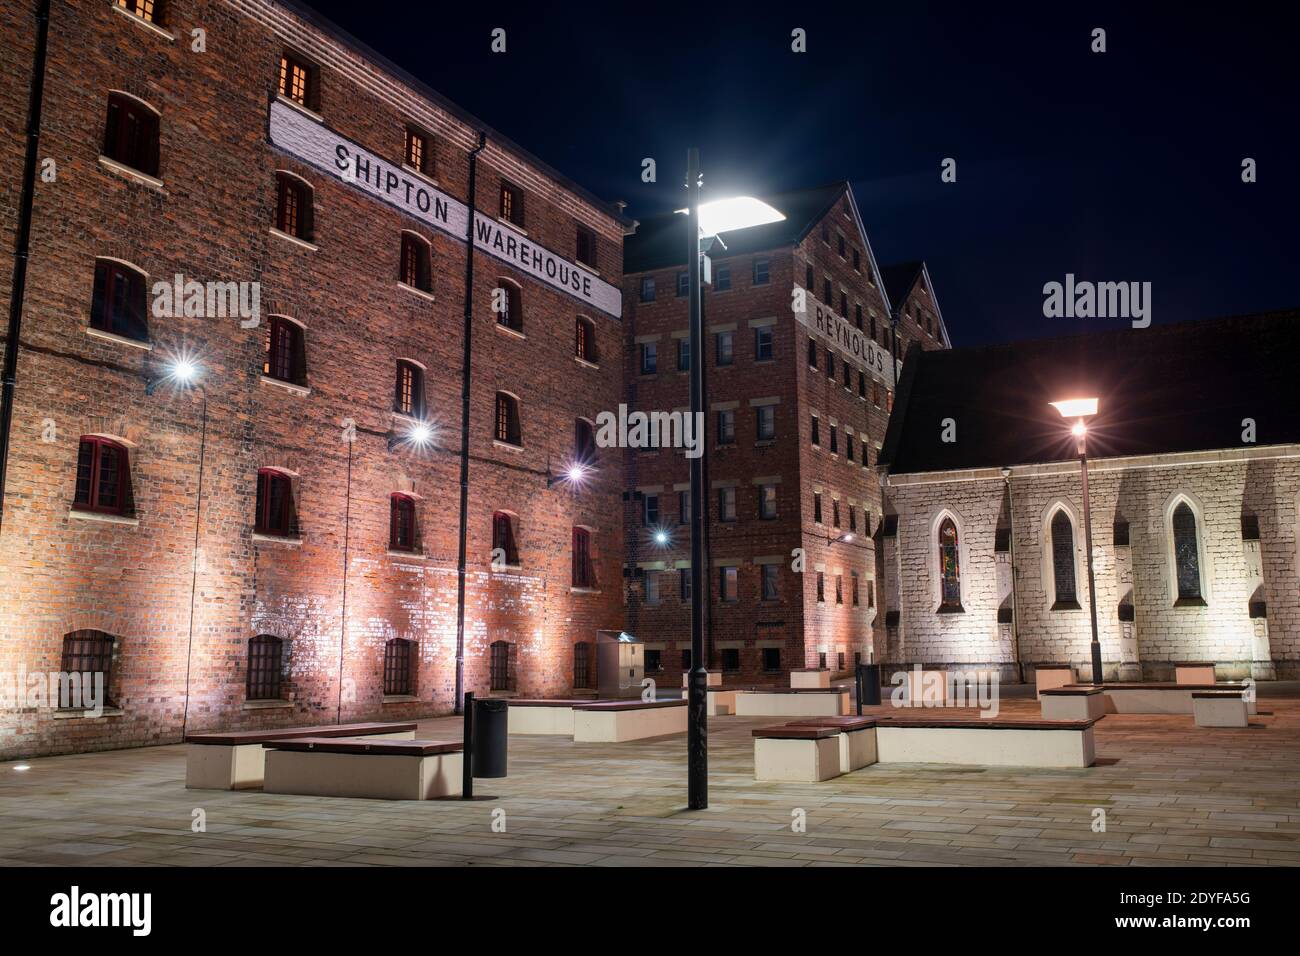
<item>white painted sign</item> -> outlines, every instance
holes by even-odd
[[[836,346],[845,360],[852,360],[851,364],[863,369],[892,389],[897,375],[896,367],[889,352],[867,334],[839,315],[831,308],[821,303],[806,290],[806,311],[795,313],[797,321],[824,340]]]
[[[467,205],[436,188],[417,174],[384,160],[279,99],[270,105],[269,132],[271,144],[299,159],[459,241],[465,242],[469,212]],[[588,270],[527,239],[521,232],[475,211],[474,246],[599,311],[621,319],[621,291]]]

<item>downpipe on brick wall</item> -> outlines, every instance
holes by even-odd
[[[470,443],[470,396],[472,348],[472,307],[474,252],[473,230],[476,213],[476,180],[477,158],[486,145],[486,132],[479,130],[477,146],[468,153],[468,201],[467,250],[463,326],[463,346],[460,469],[457,582],[456,666],[454,701],[454,714],[461,714],[463,710],[464,680],[466,573]]]
[[[24,301],[41,118],[50,7],[50,0],[43,0],[37,12],[37,29],[26,133],[27,138],[18,228],[15,244],[9,318],[3,366],[3,383],[0,401],[0,525],[3,520],[3,510],[15,394],[18,356]]]

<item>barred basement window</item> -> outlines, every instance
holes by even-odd
[[[424,239],[410,232],[403,232],[401,238],[401,249],[399,279],[402,283],[425,292],[431,291],[431,246]]]
[[[389,549],[394,551],[413,552],[416,547],[416,516],[414,499],[407,495],[395,493],[390,496],[390,530]]]
[[[159,114],[144,102],[120,92],[109,93],[103,153],[106,157],[151,177],[159,177]]]
[[[318,68],[298,55],[286,51],[282,53],[279,66],[278,87],[279,94],[311,110],[317,110],[319,105],[318,94]]]
[[[588,689],[592,687],[591,672],[591,663],[592,659],[591,650],[592,646],[590,642],[579,642],[574,644],[573,685],[574,689]]]
[[[279,700],[282,695],[282,658],[283,642],[281,638],[270,635],[257,635],[249,640],[246,685],[246,699],[251,701],[260,700]]]
[[[386,641],[384,653],[383,692],[385,696],[412,696],[414,692],[413,671],[413,662],[415,642],[399,638]]]
[[[575,527],[572,533],[572,586],[579,588],[596,588],[596,574],[592,556],[591,533],[587,528]]]
[[[62,645],[61,671],[66,674],[93,675],[102,674],[102,683],[105,699],[101,704],[112,705],[111,692],[112,658],[115,640],[112,635],[96,630],[82,629],[64,635]],[[60,689],[59,708],[78,708],[88,704],[88,692],[83,683],[81,700],[65,699],[64,690]],[[92,676],[91,692],[94,687]]]
[[[514,396],[504,392],[497,392],[495,410],[495,437],[497,441],[517,446],[522,446],[520,418],[518,401]]]
[[[80,439],[73,507],[78,510],[121,515],[127,511],[130,482],[129,461],[127,449],[114,441],[96,436],[85,436]]]
[[[404,155],[404,161],[405,165],[427,176],[433,177],[435,169],[434,157],[431,137],[423,131],[408,125],[405,130]]]
[[[295,529],[295,516],[293,503],[292,484],[290,477],[282,472],[272,469],[260,469],[258,475],[255,522],[255,533],[289,537]]]
[[[507,567],[519,567],[520,560],[515,531],[516,517],[508,512],[498,511],[492,515],[492,548],[495,556],[500,555]]]
[[[405,360],[398,360],[396,368],[396,379],[393,410],[398,413],[419,419],[424,417],[425,410],[423,380],[423,369],[411,361]]]
[[[305,385],[305,347],[302,327],[286,317],[272,316],[267,324],[264,342],[266,356],[263,367],[263,374],[276,380],[298,385]]]
[[[516,187],[503,180],[500,187],[500,218],[512,224],[522,228],[525,224],[524,211],[524,198],[522,192]]]
[[[144,273],[120,261],[100,258],[96,260],[89,327],[137,341],[148,341],[146,278]]]
[[[498,324],[517,332],[522,332],[522,293],[520,288],[507,280],[499,280],[494,295],[494,311],[496,312]]]
[[[575,326],[575,354],[577,358],[595,364],[598,360],[594,323],[586,317],[577,316]]]
[[[489,651],[489,665],[490,691],[508,692],[514,689],[515,679],[513,661],[514,656],[513,645],[509,642],[501,640],[491,643]]]
[[[575,258],[579,263],[595,268],[597,264],[597,236],[591,229],[581,225],[576,226]]]
[[[1052,519],[1050,526],[1052,555],[1055,591],[1055,602],[1052,609],[1078,608],[1076,589],[1076,580],[1073,529],[1072,522],[1064,510],[1058,510]]]
[[[278,231],[306,242],[312,242],[314,233],[313,210],[313,191],[306,182],[295,176],[279,170],[276,174],[277,192],[275,226]]]
[[[159,18],[161,14],[161,4],[151,0],[116,0],[116,5],[121,8],[150,23],[160,23]]]

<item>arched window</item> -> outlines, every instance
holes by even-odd
[[[277,193],[275,227],[278,231],[306,242],[312,242],[314,233],[313,206],[313,191],[306,182],[284,171],[276,172]]]
[[[407,495],[396,493],[390,496],[390,532],[389,549],[395,551],[413,552],[416,547],[416,516],[414,499]]]
[[[496,397],[495,420],[495,440],[517,446],[522,446],[520,419],[518,401],[514,396],[504,392],[497,392]]]
[[[431,290],[431,246],[422,238],[410,232],[403,232],[401,238],[401,259],[399,279],[405,285],[427,292]]]
[[[130,477],[128,451],[125,447],[109,439],[97,436],[82,436],[79,446],[73,507],[79,510],[121,515],[127,512],[130,498]]]
[[[104,143],[104,155],[114,161],[156,179],[159,171],[159,118],[157,113],[141,101],[122,93],[109,93]]]
[[[138,341],[148,341],[146,278],[144,273],[120,261],[100,258],[96,260],[90,322],[92,328]]]
[[[517,332],[522,332],[522,306],[521,291],[519,287],[513,283],[503,279],[498,281],[494,296],[494,308],[496,312],[498,324]]]
[[[1195,514],[1187,502],[1183,501],[1175,507],[1171,519],[1177,592],[1177,600],[1182,601],[1199,602],[1202,598],[1198,533]]]
[[[579,642],[574,644],[574,662],[573,685],[574,689],[588,689],[593,686],[591,678],[592,662],[592,644],[588,642]]]
[[[588,529],[581,527],[574,527],[572,537],[572,586],[579,588],[593,588],[597,585],[594,563],[592,558],[591,533]]]
[[[514,659],[514,645],[504,640],[494,641],[490,646],[489,667],[490,691],[511,691],[515,688]]]
[[[258,474],[255,526],[256,533],[288,537],[294,532],[296,523],[291,480],[287,474],[274,469],[261,469]]]
[[[575,422],[574,462],[589,465],[594,462],[596,451],[595,430],[592,422],[583,418],[577,418]]]
[[[276,380],[298,385],[306,385],[305,341],[302,326],[283,316],[271,316],[266,326],[263,374]]]
[[[575,346],[575,354],[577,358],[595,364],[598,360],[598,355],[596,347],[595,328],[594,323],[589,319],[579,315],[576,319],[575,330],[576,339]]]
[[[386,642],[384,655],[383,692],[385,696],[410,696],[414,694],[413,665],[415,642],[406,639],[394,638]]]
[[[283,642],[281,638],[270,635],[257,635],[249,640],[246,687],[246,696],[248,700],[276,700],[281,698],[282,686]]]
[[[398,360],[396,370],[396,381],[393,411],[419,419],[424,417],[424,403],[423,370],[416,364],[407,360]]]
[[[1078,608],[1076,587],[1075,553],[1072,521],[1063,509],[1058,509],[1050,522],[1051,547],[1055,592],[1054,608]]]
[[[941,590],[941,601],[940,610],[961,610],[960,566],[958,532],[952,517],[945,517],[938,528],[938,553]]]
[[[59,708],[86,708],[95,703],[89,696],[94,693],[93,686],[94,676],[90,678],[91,684],[87,685],[85,675],[102,675],[103,700],[96,701],[102,706],[111,704],[111,681],[112,661],[115,639],[112,635],[96,630],[84,629],[69,633],[63,636],[61,666],[62,673],[81,675],[81,699],[64,698],[73,687],[71,680],[60,687]]]
[[[492,545],[494,556],[499,552],[503,555],[505,565],[512,567],[520,566],[520,561],[515,530],[516,517],[505,511],[496,511],[492,517]]]

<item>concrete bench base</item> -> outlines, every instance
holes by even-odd
[[[268,793],[398,800],[423,800],[460,795],[462,791],[463,753],[458,751],[425,755],[418,753],[340,753],[311,750],[272,749],[267,751],[264,791]]]
[[[868,717],[845,716],[841,717],[814,718],[790,723],[789,727],[818,727],[836,730],[841,773],[849,773],[877,762],[876,720]]]
[[[574,707],[574,742],[619,742],[684,733],[687,729],[687,702],[683,700],[665,700],[650,702],[629,702],[588,704]]]
[[[574,732],[574,706],[590,701],[575,701],[545,700],[531,701],[511,700],[508,705],[508,735],[555,735],[572,736]]]
[[[1040,699],[1043,691],[1076,683],[1072,665],[1046,665],[1035,668],[1034,675],[1036,694]]]
[[[740,716],[812,717],[846,715],[849,710],[849,692],[836,689],[824,690],[814,689],[783,691],[737,691],[735,697],[735,713]]]
[[[1106,712],[1106,697],[1100,689],[1072,690],[1062,688],[1045,689],[1040,692],[1041,712],[1043,720],[1085,720],[1102,718]]]
[[[1106,712],[1122,714],[1189,714],[1193,713],[1192,696],[1195,692],[1212,691],[1233,692],[1244,697],[1249,688],[1244,684],[1234,683],[1184,684],[1152,683],[1109,683],[1100,686],[1106,698]],[[1255,702],[1251,700],[1246,702],[1248,713],[1255,713]],[[1066,689],[1086,688],[1094,685],[1068,685]]]
[[[876,730],[878,762],[932,763],[964,765],[1075,768],[1090,767],[1095,761],[1095,749],[1092,721],[1061,722],[1060,728],[1042,729],[1038,726],[1017,726],[1009,722],[975,720],[982,726],[945,725],[918,721],[891,719],[879,723]]]
[[[789,676],[791,689],[829,688],[831,674],[830,670],[814,669],[792,670]]]
[[[1186,662],[1182,663],[1175,663],[1175,683],[1182,685],[1191,684],[1199,685],[1214,684],[1216,680],[1216,665],[1212,662]]]
[[[842,774],[839,735],[833,728],[800,728],[790,734],[782,733],[786,728],[770,728],[764,731],[755,731],[755,778],[761,781],[820,782]]]
[[[283,739],[325,733],[333,727],[287,729],[279,739],[274,732],[230,735],[231,739],[254,738],[247,743],[187,743],[186,766],[186,788],[191,789],[218,789],[223,790],[256,789],[264,785],[266,751],[262,745],[268,740]],[[381,733],[358,733],[354,739],[413,739],[415,735],[415,724],[409,724],[407,729]],[[191,741],[220,735],[192,735]],[[346,724],[338,729],[346,731]]]
[[[1199,727],[1249,727],[1247,704],[1238,693],[1216,692],[1194,692],[1191,697],[1195,724]]]

